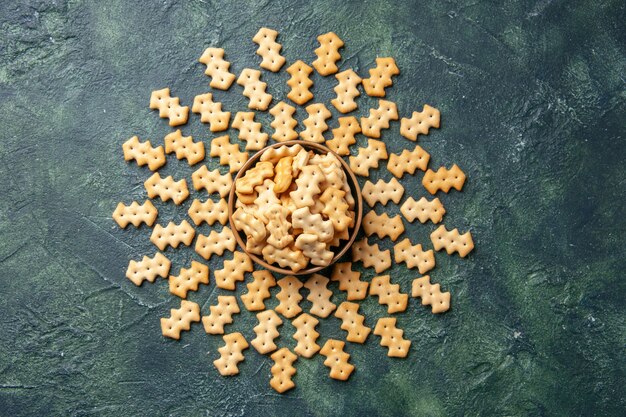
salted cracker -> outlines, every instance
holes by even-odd
[[[435,259],[433,250],[424,251],[421,244],[412,245],[409,239],[407,238],[394,246],[394,258],[396,263],[400,263],[404,262],[409,269],[417,268],[422,275],[436,267],[435,266]]]
[[[137,286],[141,285],[143,281],[154,282],[157,276],[165,278],[168,276],[171,265],[171,261],[158,251],[152,258],[144,256],[141,261],[130,260],[126,273],[126,277]]]
[[[327,243],[321,242],[318,235],[303,233],[298,235],[295,241],[295,247],[301,250],[304,256],[309,259],[309,262],[314,265],[321,266],[326,266],[330,264],[334,256],[334,253],[328,249]]]
[[[400,208],[402,214],[409,222],[413,222],[417,218],[421,223],[425,223],[429,220],[436,224],[441,221],[446,211],[441,201],[437,198],[430,201],[423,197],[420,200],[416,201],[410,196],[402,205]]]
[[[320,75],[325,76],[335,74],[338,70],[336,63],[341,57],[339,49],[344,46],[344,42],[333,32],[329,32],[317,37],[320,46],[314,50],[317,57],[313,62],[312,65]]]
[[[241,73],[237,81],[238,84],[244,87],[243,95],[249,99],[248,108],[255,110],[260,110],[262,111],[267,110],[272,100],[272,96],[266,92],[267,83],[261,81],[261,72],[257,70],[246,68]]]
[[[373,278],[370,284],[370,295],[378,296],[379,302],[382,305],[387,305],[387,312],[390,314],[405,311],[407,307],[408,299],[408,295],[401,292],[398,284],[391,284],[389,275],[384,275],[382,276],[378,276]]]
[[[243,350],[247,349],[249,346],[243,335],[238,332],[222,336],[225,344],[225,345],[217,349],[221,357],[213,362],[219,373],[223,376],[231,376],[239,373],[238,364],[244,360]]]
[[[262,250],[262,254],[266,261],[271,264],[276,263],[282,268],[287,268],[294,272],[297,272],[306,267],[308,263],[308,259],[304,255],[301,250],[290,246],[283,248],[277,248],[271,245],[266,245]]]
[[[430,155],[418,145],[411,151],[404,149],[401,154],[390,154],[387,166],[388,170],[395,176],[401,179],[405,173],[414,174],[415,170],[418,169],[425,171],[426,170],[430,159]]]
[[[352,262],[343,262],[334,264],[330,280],[339,283],[339,289],[346,292],[346,299],[350,301],[366,299],[369,282],[360,280],[361,273],[357,271],[352,271]]]
[[[245,150],[260,150],[265,146],[269,137],[267,133],[261,132],[262,124],[254,120],[255,114],[254,112],[237,112],[231,126],[239,131],[239,139],[246,142]]]
[[[224,334],[224,325],[233,323],[233,315],[241,312],[235,296],[223,296],[218,296],[217,304],[209,307],[210,311],[210,315],[202,317],[202,322],[206,333],[215,335],[220,334]]]
[[[346,192],[334,187],[329,187],[319,196],[319,201],[324,205],[322,211],[328,218],[332,222],[334,230],[340,232],[345,230],[351,227],[353,218],[349,214],[349,206],[345,199]]]
[[[231,174],[227,173],[222,175],[217,168],[216,170],[209,171],[206,165],[203,165],[192,174],[192,182],[194,189],[199,191],[205,189],[209,194],[214,193],[218,193],[223,198],[228,195],[232,186],[233,182]]]
[[[289,156],[280,159],[276,165],[274,169],[274,187],[273,189],[274,193],[279,194],[284,192],[288,190],[292,182],[293,178],[293,157]]]
[[[274,341],[279,335],[278,328],[283,322],[274,310],[265,310],[256,315],[259,324],[252,329],[256,333],[256,337],[251,342],[252,346],[261,354],[267,354],[276,350],[277,347]]]
[[[282,47],[276,40],[278,33],[276,30],[265,28],[261,28],[253,38],[253,42],[259,45],[256,54],[262,57],[262,61],[259,66],[272,72],[278,72],[285,62],[285,58],[279,54]]]
[[[338,84],[333,88],[337,97],[331,100],[331,104],[340,112],[345,114],[355,110],[358,108],[355,98],[361,95],[357,87],[363,80],[352,69],[348,69],[335,75],[336,79],[338,80]]]
[[[178,181],[174,181],[173,177],[169,176],[165,178],[161,178],[160,174],[156,172],[144,182],[144,186],[149,197],[153,199],[159,197],[164,203],[171,199],[176,205],[180,205],[189,195],[189,192],[186,181],[184,178]]]
[[[265,305],[264,300],[268,299],[271,295],[269,289],[276,285],[276,281],[273,275],[268,270],[260,270],[252,272],[253,280],[247,284],[247,292],[241,295],[241,299],[248,311],[259,311],[265,309]]]
[[[263,183],[267,178],[271,178],[274,174],[274,165],[270,162],[258,162],[256,165],[246,171],[244,176],[240,177],[235,182],[235,189],[239,197],[242,194],[252,194],[255,188]]]
[[[272,377],[270,381],[270,386],[279,393],[283,393],[295,387],[295,384],[291,378],[296,374],[296,369],[292,364],[297,360],[297,356],[286,348],[284,347],[271,354],[271,358],[274,362],[271,368]]]
[[[362,132],[365,136],[375,138],[380,138],[382,129],[389,129],[389,122],[393,120],[398,120],[398,115],[396,103],[386,100],[379,100],[378,104],[378,108],[374,108],[370,109],[368,117],[361,117],[361,126]]]
[[[430,276],[427,275],[420,278],[416,278],[412,283],[412,297],[420,297],[421,299],[422,305],[430,305],[432,313],[436,314],[448,311],[450,307],[450,292],[441,292],[440,284],[430,284]]]
[[[330,378],[343,381],[347,380],[356,367],[348,362],[349,361],[350,355],[344,351],[345,342],[329,338],[320,351],[320,354],[327,357],[325,358],[324,365],[330,368]]]
[[[116,207],[112,216],[113,220],[122,228],[126,228],[129,223],[138,228],[143,222],[148,226],[152,226],[156,220],[159,212],[150,200],[146,200],[141,205],[134,201],[128,206],[121,202]]]
[[[258,243],[265,240],[267,231],[263,222],[253,214],[246,211],[241,207],[234,211],[232,217],[233,223],[236,229],[244,232],[248,240],[252,240]]]
[[[181,305],[179,309],[171,309],[169,318],[161,318],[160,321],[163,336],[178,340],[182,331],[190,331],[191,323],[200,321],[200,306],[193,302],[186,300],[181,300]]]
[[[300,295],[299,290],[303,287],[303,283],[297,278],[293,276],[285,276],[277,281],[280,290],[276,297],[279,301],[279,303],[275,310],[286,318],[292,318],[299,314],[302,310],[299,304],[303,297]]]
[[[368,146],[363,148],[359,148],[356,156],[349,156],[349,164],[351,169],[355,174],[367,177],[369,176],[369,170],[372,168],[378,168],[380,159],[387,159],[388,156],[384,142],[373,139],[368,139]]]
[[[268,161],[274,164],[278,163],[283,157],[291,156],[295,158],[298,153],[302,151],[306,152],[299,143],[294,145],[283,145],[276,147],[270,148],[263,152],[260,159],[261,162]]]
[[[358,313],[359,308],[359,304],[346,301],[339,305],[335,314],[336,317],[342,320],[341,329],[347,332],[346,340],[350,342],[363,344],[366,340],[372,329],[364,325],[364,316]]]
[[[329,128],[325,121],[333,115],[330,112],[323,103],[317,103],[307,106],[305,109],[308,114],[308,116],[303,122],[305,129],[300,132],[300,137],[304,140],[316,143],[321,143],[326,142],[323,133]]]
[[[271,108],[269,112],[274,118],[270,125],[275,130],[271,137],[278,142],[290,141],[298,138],[298,133],[294,130],[298,123],[294,116],[296,108],[282,101],[281,101]]]
[[[329,279],[319,274],[312,274],[304,284],[304,287],[310,291],[306,299],[312,303],[310,313],[322,318],[326,318],[336,309],[336,305],[330,301],[333,292],[327,288],[329,281]]]
[[[159,224],[155,226],[150,237],[150,241],[157,246],[160,250],[164,250],[168,245],[176,248],[182,243],[188,247],[191,243],[195,235],[195,229],[184,219],[180,224],[176,224],[173,222],[169,222],[165,228]]]
[[[296,189],[289,194],[297,208],[314,206],[315,201],[315,197],[320,194],[321,190],[320,185],[324,180],[325,178],[319,166],[315,165],[305,165],[302,169],[299,176],[295,181]]]
[[[391,267],[391,255],[389,250],[381,251],[378,245],[379,244],[369,245],[366,237],[352,244],[352,258],[353,262],[362,261],[365,267],[374,267],[376,273],[380,273]]]
[[[169,278],[169,289],[171,293],[181,298],[186,298],[188,291],[197,291],[200,284],[209,284],[209,270],[208,266],[196,261],[191,261],[191,268],[181,268],[178,276],[171,275]]]
[[[219,156],[219,163],[222,165],[228,165],[230,173],[238,171],[248,159],[248,152],[241,152],[238,145],[230,143],[228,134],[220,137],[215,138],[211,141],[210,156],[215,157]]]
[[[292,337],[298,342],[294,350],[298,355],[306,358],[310,358],[316,354],[320,350],[320,346],[316,342],[320,334],[315,329],[319,321],[315,318],[307,313],[303,313],[291,322],[296,329],[296,331]]]
[[[290,232],[292,224],[288,220],[288,216],[291,214],[288,209],[280,204],[271,204],[265,214],[268,220],[266,227],[268,233],[267,238],[267,243],[277,248],[283,248],[290,245],[294,242],[294,237]]]
[[[402,118],[400,122],[400,132],[402,136],[412,141],[416,141],[419,134],[428,135],[430,128],[440,128],[440,114],[439,110],[426,104],[421,112],[414,111],[411,118]]]
[[[229,72],[230,64],[228,61],[224,60],[224,50],[221,48],[207,48],[199,59],[200,62],[206,65],[205,74],[211,78],[209,85],[213,88],[223,90],[227,90],[232,84],[235,79],[235,75]]]
[[[291,77],[287,82],[288,86],[292,88],[286,96],[293,102],[299,105],[303,105],[314,97],[310,90],[313,85],[313,81],[310,79],[310,75],[313,71],[313,69],[302,61],[298,60],[291,65],[287,70]]]
[[[390,200],[397,204],[404,193],[404,187],[398,182],[396,178],[392,178],[388,183],[380,179],[374,184],[368,180],[365,184],[362,190],[363,198],[373,208],[379,201],[382,205],[386,205]]]
[[[399,68],[397,66],[394,59],[391,57],[378,57],[376,60],[376,67],[369,69],[370,78],[363,79],[362,83],[367,94],[372,97],[386,97],[385,88],[393,85],[392,76],[400,74]]]
[[[339,127],[332,129],[333,138],[326,141],[326,146],[334,152],[342,156],[346,156],[350,154],[349,146],[356,143],[355,134],[362,132],[357,118],[353,116],[338,117]]]
[[[405,228],[400,215],[390,217],[386,212],[380,215],[378,215],[374,210],[370,210],[363,218],[362,224],[366,235],[369,236],[376,234],[381,239],[388,236],[394,243],[400,235],[404,232]]]
[[[234,254],[233,259],[224,261],[223,265],[223,269],[215,271],[214,274],[215,280],[217,287],[227,290],[236,290],[236,282],[240,281],[244,281],[244,276],[245,272],[253,272],[253,265],[251,259],[244,252],[235,251]]]
[[[197,199],[194,199],[187,213],[197,227],[198,226],[205,222],[209,225],[213,225],[216,221],[223,225],[225,225],[228,221],[228,205],[226,199],[222,198],[217,203],[208,198],[204,203]]]
[[[376,335],[381,336],[381,346],[388,348],[388,357],[407,357],[412,341],[403,339],[403,330],[396,327],[397,318],[393,317],[385,317],[378,320],[373,332]]]
[[[456,228],[450,231],[449,232],[442,223],[436,230],[432,232],[430,236],[434,248],[437,252],[443,249],[450,255],[456,252],[463,258],[473,250],[474,245],[471,233],[468,231],[462,235]]]
[[[233,252],[236,247],[236,241],[232,231],[225,225],[220,232],[212,230],[208,236],[201,234],[199,234],[196,240],[195,249],[196,253],[203,257],[204,259],[209,260],[213,254],[220,256],[227,250]]]
[[[203,142],[194,142],[192,136],[182,136],[181,130],[177,128],[177,130],[166,135],[164,139],[166,153],[175,153],[178,160],[185,158],[190,166],[195,164],[203,160],[205,156],[205,148]]]
[[[178,97],[170,97],[170,88],[163,88],[165,89],[157,90],[152,92],[149,105],[150,109],[159,109],[159,117],[169,119],[169,125],[173,127],[185,124],[188,120],[189,108],[188,106],[181,106]]]
[[[228,127],[231,115],[231,112],[222,111],[222,103],[213,101],[213,97],[212,92],[195,96],[192,108],[192,112],[200,114],[200,119],[202,123],[208,123],[210,132],[218,132],[226,130]]]
[[[434,195],[439,190],[448,193],[451,188],[461,191],[463,187],[466,177],[465,173],[455,164],[449,170],[444,166],[440,167],[436,172],[431,169],[427,170],[423,178],[422,183],[425,189]]]
[[[334,233],[333,228],[333,224],[331,220],[324,220],[320,214],[313,214],[308,207],[303,207],[292,212],[292,227],[295,229],[301,229],[305,233],[317,235],[322,242],[329,242],[332,238]]]
[[[144,142],[140,142],[137,136],[133,136],[125,142],[122,146],[124,158],[125,161],[135,160],[138,166],[148,165],[148,167],[152,172],[163,166],[166,162],[165,152],[163,146],[153,147],[152,146],[149,139]]]

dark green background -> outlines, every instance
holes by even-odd
[[[624,1],[420,1],[404,2],[258,1],[225,3],[220,1],[26,1],[0,2],[0,320],[0,415],[244,415],[447,416],[458,415],[623,415],[626,404],[625,240],[626,141],[626,15]],[[270,360],[250,349],[237,377],[221,378],[212,365],[222,338],[206,335],[198,323],[178,342],[162,338],[158,321],[179,303],[168,292],[165,279],[137,288],[123,276],[129,260],[154,253],[147,228],[120,230],[109,217],[118,201],[144,200],[143,183],[150,171],[122,161],[121,143],[134,134],[159,145],[170,127],[147,108],[151,90],[169,86],[185,105],[210,88],[198,58],[206,46],[223,46],[235,72],[259,65],[251,39],[261,25],[278,29],[287,61],[313,61],[316,35],[333,30],[346,42],[340,67],[366,75],[376,56],[394,56],[401,71],[388,95],[404,117],[428,102],[442,111],[442,127],[419,142],[432,155],[431,168],[456,162],[469,175],[463,191],[443,195],[446,226],[472,230],[477,249],[465,260],[438,252],[432,278],[452,293],[452,311],[435,317],[414,298],[397,320],[413,344],[407,360],[389,359],[373,334],[366,344],[346,347],[357,369],[347,383],[329,380],[322,356],[297,361],[296,389],[280,396],[268,387]],[[236,86],[214,94],[232,112],[246,109],[240,86]],[[212,284],[188,296],[206,311],[221,292]],[[398,135],[399,122],[383,136],[391,153],[414,145]],[[285,99],[285,72],[263,75],[276,99]],[[253,337],[254,315],[244,311],[228,329]],[[160,203],[160,223],[183,219],[190,200],[182,208]],[[316,101],[329,101],[335,81],[314,76]],[[407,236],[426,245],[433,225],[407,224]],[[170,156],[163,172],[190,180],[191,168]],[[213,137],[194,115],[182,132],[207,141]],[[391,277],[407,292],[417,272],[394,266]],[[336,318],[320,323],[321,344],[329,337],[344,337]],[[369,325],[386,312],[373,298],[361,303]],[[189,263],[193,250],[169,250],[174,272]],[[402,180],[409,195],[424,196],[420,172]],[[285,323],[279,344],[294,347],[292,326]],[[364,114],[375,101],[361,96],[358,114]],[[269,114],[257,115],[269,131]],[[345,298],[332,284],[336,303]],[[222,267],[215,257],[210,263],[212,270]],[[383,169],[374,178],[391,176]]]

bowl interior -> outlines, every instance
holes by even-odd
[[[314,266],[295,272],[289,269],[283,268],[268,263],[260,256],[251,253],[246,250],[246,238],[235,228],[232,217],[234,211],[237,198],[234,184],[230,191],[228,200],[229,220],[230,226],[239,246],[253,261],[269,270],[280,274],[291,275],[304,275],[314,273],[330,266],[343,256],[347,251],[355,240],[361,224],[362,218],[362,197],[361,190],[354,174],[344,160],[325,146],[316,143],[299,140],[294,140],[273,144],[262,149],[254,155],[244,164],[235,177],[235,181],[244,175],[246,171],[254,166],[264,152],[271,148],[277,148],[285,145],[289,146],[297,144],[304,148],[320,154],[332,153],[339,160],[347,177],[348,182],[355,202],[355,222],[353,227],[351,228],[348,240],[344,240],[339,246],[332,249],[335,254],[328,266]]]

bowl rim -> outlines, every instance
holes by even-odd
[[[329,267],[339,260],[348,250],[352,245],[356,239],[362,222],[363,206],[363,201],[361,189],[356,177],[344,159],[327,147],[317,143],[303,140],[292,140],[290,141],[280,142],[264,147],[247,160],[244,164],[238,171],[234,179],[228,198],[228,214],[229,224],[239,247],[256,263],[273,272],[285,275],[306,275],[315,273]],[[232,217],[234,212],[235,200],[235,183],[268,149],[294,145],[297,144],[307,149],[307,147],[325,153],[331,153],[339,160],[351,183],[355,200],[355,211],[356,216],[354,225],[351,234],[341,250],[337,252],[328,265],[324,266],[316,266],[309,268],[296,271],[272,265],[267,262],[262,258],[250,252],[246,249],[245,243],[235,226]]]

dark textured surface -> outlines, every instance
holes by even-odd
[[[378,416],[421,415],[622,415],[626,406],[625,239],[626,121],[626,13],[623,1],[494,1],[354,2],[295,2],[126,1],[25,1],[0,2],[0,314],[0,415],[312,415]],[[333,29],[346,43],[341,64],[364,75],[376,56],[393,55],[402,71],[389,95],[404,116],[426,102],[442,110],[442,128],[420,141],[432,157],[431,167],[457,162],[469,176],[464,191],[443,196],[447,226],[472,230],[477,248],[466,260],[439,253],[432,278],[452,293],[452,311],[436,317],[414,299],[397,320],[413,344],[407,360],[390,359],[372,334],[365,345],[347,346],[357,370],[346,384],[329,379],[321,356],[297,362],[296,389],[281,397],[268,388],[270,361],[250,349],[238,377],[221,378],[212,365],[221,338],[207,336],[198,323],[176,343],[160,336],[159,319],[177,304],[163,280],[137,288],[123,276],[128,260],[154,252],[146,226],[121,232],[109,218],[117,202],[144,199],[143,181],[150,173],[122,160],[121,145],[132,134],[160,143],[170,128],[147,107],[151,90],[167,86],[188,105],[196,94],[208,91],[208,81],[197,59],[206,46],[223,46],[235,72],[259,63],[251,37],[263,25],[278,29],[288,63],[300,58],[311,63],[316,35]],[[246,108],[239,85],[214,95],[232,112]],[[206,311],[220,292],[211,284],[188,296]],[[181,208],[159,203],[159,222],[183,219],[189,202]],[[399,137],[397,121],[383,138],[393,153],[413,144]],[[275,98],[284,98],[285,72],[264,75]],[[321,339],[343,336],[338,320],[330,317],[320,324]],[[251,337],[255,319],[246,311],[229,327]],[[315,77],[316,100],[329,101],[334,80]],[[361,303],[370,325],[386,312],[373,298]],[[192,250],[167,250],[175,272],[189,262]],[[407,224],[412,241],[425,243],[433,225]],[[163,171],[190,179],[191,168],[170,157]],[[207,140],[212,137],[195,116],[183,132]],[[406,292],[415,273],[394,266],[393,277]],[[409,194],[423,196],[420,174],[402,181]],[[279,344],[294,347],[291,324],[285,324]],[[362,97],[358,113],[364,113],[373,101]],[[333,283],[336,303],[344,298]],[[221,262],[214,258],[209,267],[219,269]],[[259,116],[268,127],[269,116]]]

